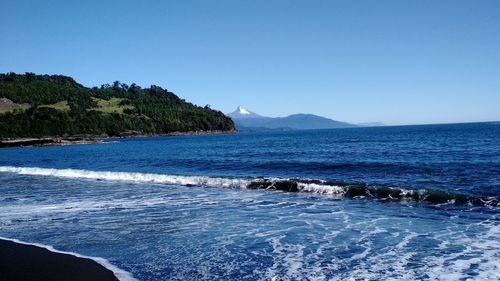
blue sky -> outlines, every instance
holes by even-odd
[[[263,115],[280,116],[296,113],[312,113],[348,122],[380,121],[390,124],[438,123],[500,120],[500,1],[473,0],[355,1],[292,1],[217,1],[50,1],[0,0],[0,72],[27,72],[70,75],[87,87],[117,81],[148,86],[153,84],[165,87],[187,100],[202,106],[208,104],[225,112],[233,111],[240,104]]]

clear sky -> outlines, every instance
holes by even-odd
[[[201,106],[208,104],[225,112],[233,111],[240,104],[262,115],[281,116],[296,113],[311,113],[349,122],[379,121],[390,124],[438,123],[500,120],[500,0],[429,0],[305,1],[251,0],[205,1],[122,1],[85,0],[79,1],[50,1],[0,0],[0,72],[34,72],[38,74],[62,74],[71,76],[86,86],[96,86],[117,80],[147,86],[153,84],[165,87],[185,99]]]

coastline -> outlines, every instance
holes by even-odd
[[[105,138],[91,137],[47,137],[43,138],[22,138],[12,139],[0,140],[0,148],[10,147],[29,146],[53,146],[73,144],[79,144],[98,143],[102,142]]]
[[[47,146],[55,146],[79,144],[88,144],[103,143],[109,140],[125,138],[153,137],[170,136],[183,136],[198,135],[225,134],[236,133],[236,130],[224,131],[214,130],[216,131],[198,131],[178,132],[174,132],[162,134],[143,134],[139,132],[129,131],[131,132],[125,132],[116,136],[91,136],[59,137],[28,138],[0,139],[0,148],[13,147]]]
[[[47,246],[22,242],[15,239],[2,238],[0,240],[0,280],[21,281],[62,281],[67,280],[82,281],[86,280],[105,281],[130,281],[135,280],[130,274],[113,266],[103,259],[87,257],[72,253],[59,251]]]

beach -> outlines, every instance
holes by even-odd
[[[81,258],[73,255],[54,252],[48,250],[48,249],[32,245],[18,243],[8,240],[0,239],[0,280],[18,281],[65,281],[69,280],[76,281],[82,280],[105,281],[118,281],[117,277],[108,269],[93,260],[86,258]]]

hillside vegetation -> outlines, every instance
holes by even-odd
[[[116,81],[111,85],[90,88],[83,86],[70,77],[59,75],[36,75],[32,73],[21,74],[9,73],[0,75],[0,138],[99,135],[114,136],[132,134],[164,134],[174,132],[203,131],[227,131],[234,130],[234,125],[231,119],[225,116],[222,112],[213,110],[209,106],[199,107],[187,102],[165,89],[154,85],[148,88],[141,88],[135,84],[129,85]]]

